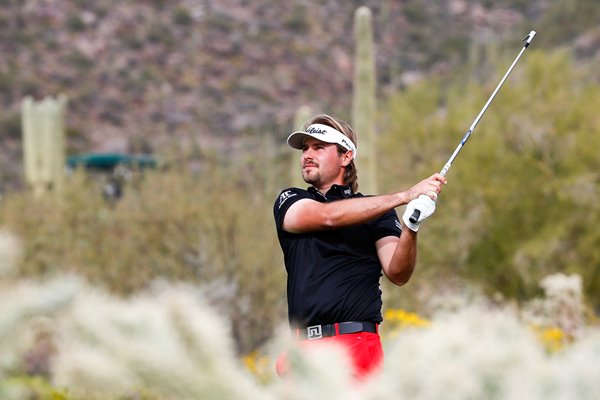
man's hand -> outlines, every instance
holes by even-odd
[[[437,173],[423,180],[412,187],[407,191],[409,199],[412,200],[417,199],[421,195],[425,195],[429,197],[435,201],[442,188],[447,182],[446,178],[440,174]]]
[[[412,231],[417,232],[421,223],[433,214],[435,210],[435,202],[429,196],[425,195],[421,195],[416,199],[412,200],[407,204],[406,209],[404,213],[402,218],[405,225]],[[420,214],[417,222],[413,223],[409,220],[415,209],[420,210]]]

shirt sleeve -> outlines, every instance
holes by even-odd
[[[396,211],[392,209],[379,218],[372,222],[373,236],[375,241],[387,236],[394,236],[399,237],[402,231],[400,222],[397,215]]]
[[[273,209],[276,227],[278,232],[283,232],[283,223],[286,213],[291,206],[292,205],[299,200],[306,198],[310,198],[309,193],[305,190],[297,188],[289,188],[282,191],[281,192],[275,201]]]

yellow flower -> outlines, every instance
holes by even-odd
[[[417,314],[400,309],[387,309],[384,315],[384,319],[389,322],[402,327],[426,327],[430,325],[430,321],[426,319],[422,318]]]
[[[266,383],[270,378],[269,368],[271,363],[270,357],[262,355],[257,351],[255,350],[243,356],[242,360],[246,368],[261,382]]]
[[[569,340],[568,335],[564,331],[557,327],[544,327],[534,326],[533,329],[539,339],[549,352],[553,353],[561,350],[564,346]]]
[[[421,317],[417,314],[400,309],[387,309],[384,314],[384,319],[386,322],[386,330],[383,336],[390,338],[396,337],[403,329],[412,328],[421,328],[428,327],[431,323],[430,321]]]

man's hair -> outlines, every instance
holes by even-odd
[[[320,114],[315,116],[305,124],[305,129],[312,124],[321,124],[329,126],[341,132],[347,137],[358,147],[357,136],[351,126],[345,121],[333,117],[326,114]],[[349,185],[355,194],[358,190],[358,179],[357,170],[354,159],[345,168],[343,178],[344,184]],[[339,145],[337,145],[339,155],[346,153],[348,150]]]

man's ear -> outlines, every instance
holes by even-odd
[[[345,167],[349,165],[353,159],[353,151],[349,150],[347,152],[343,154],[342,165],[343,166]]]

